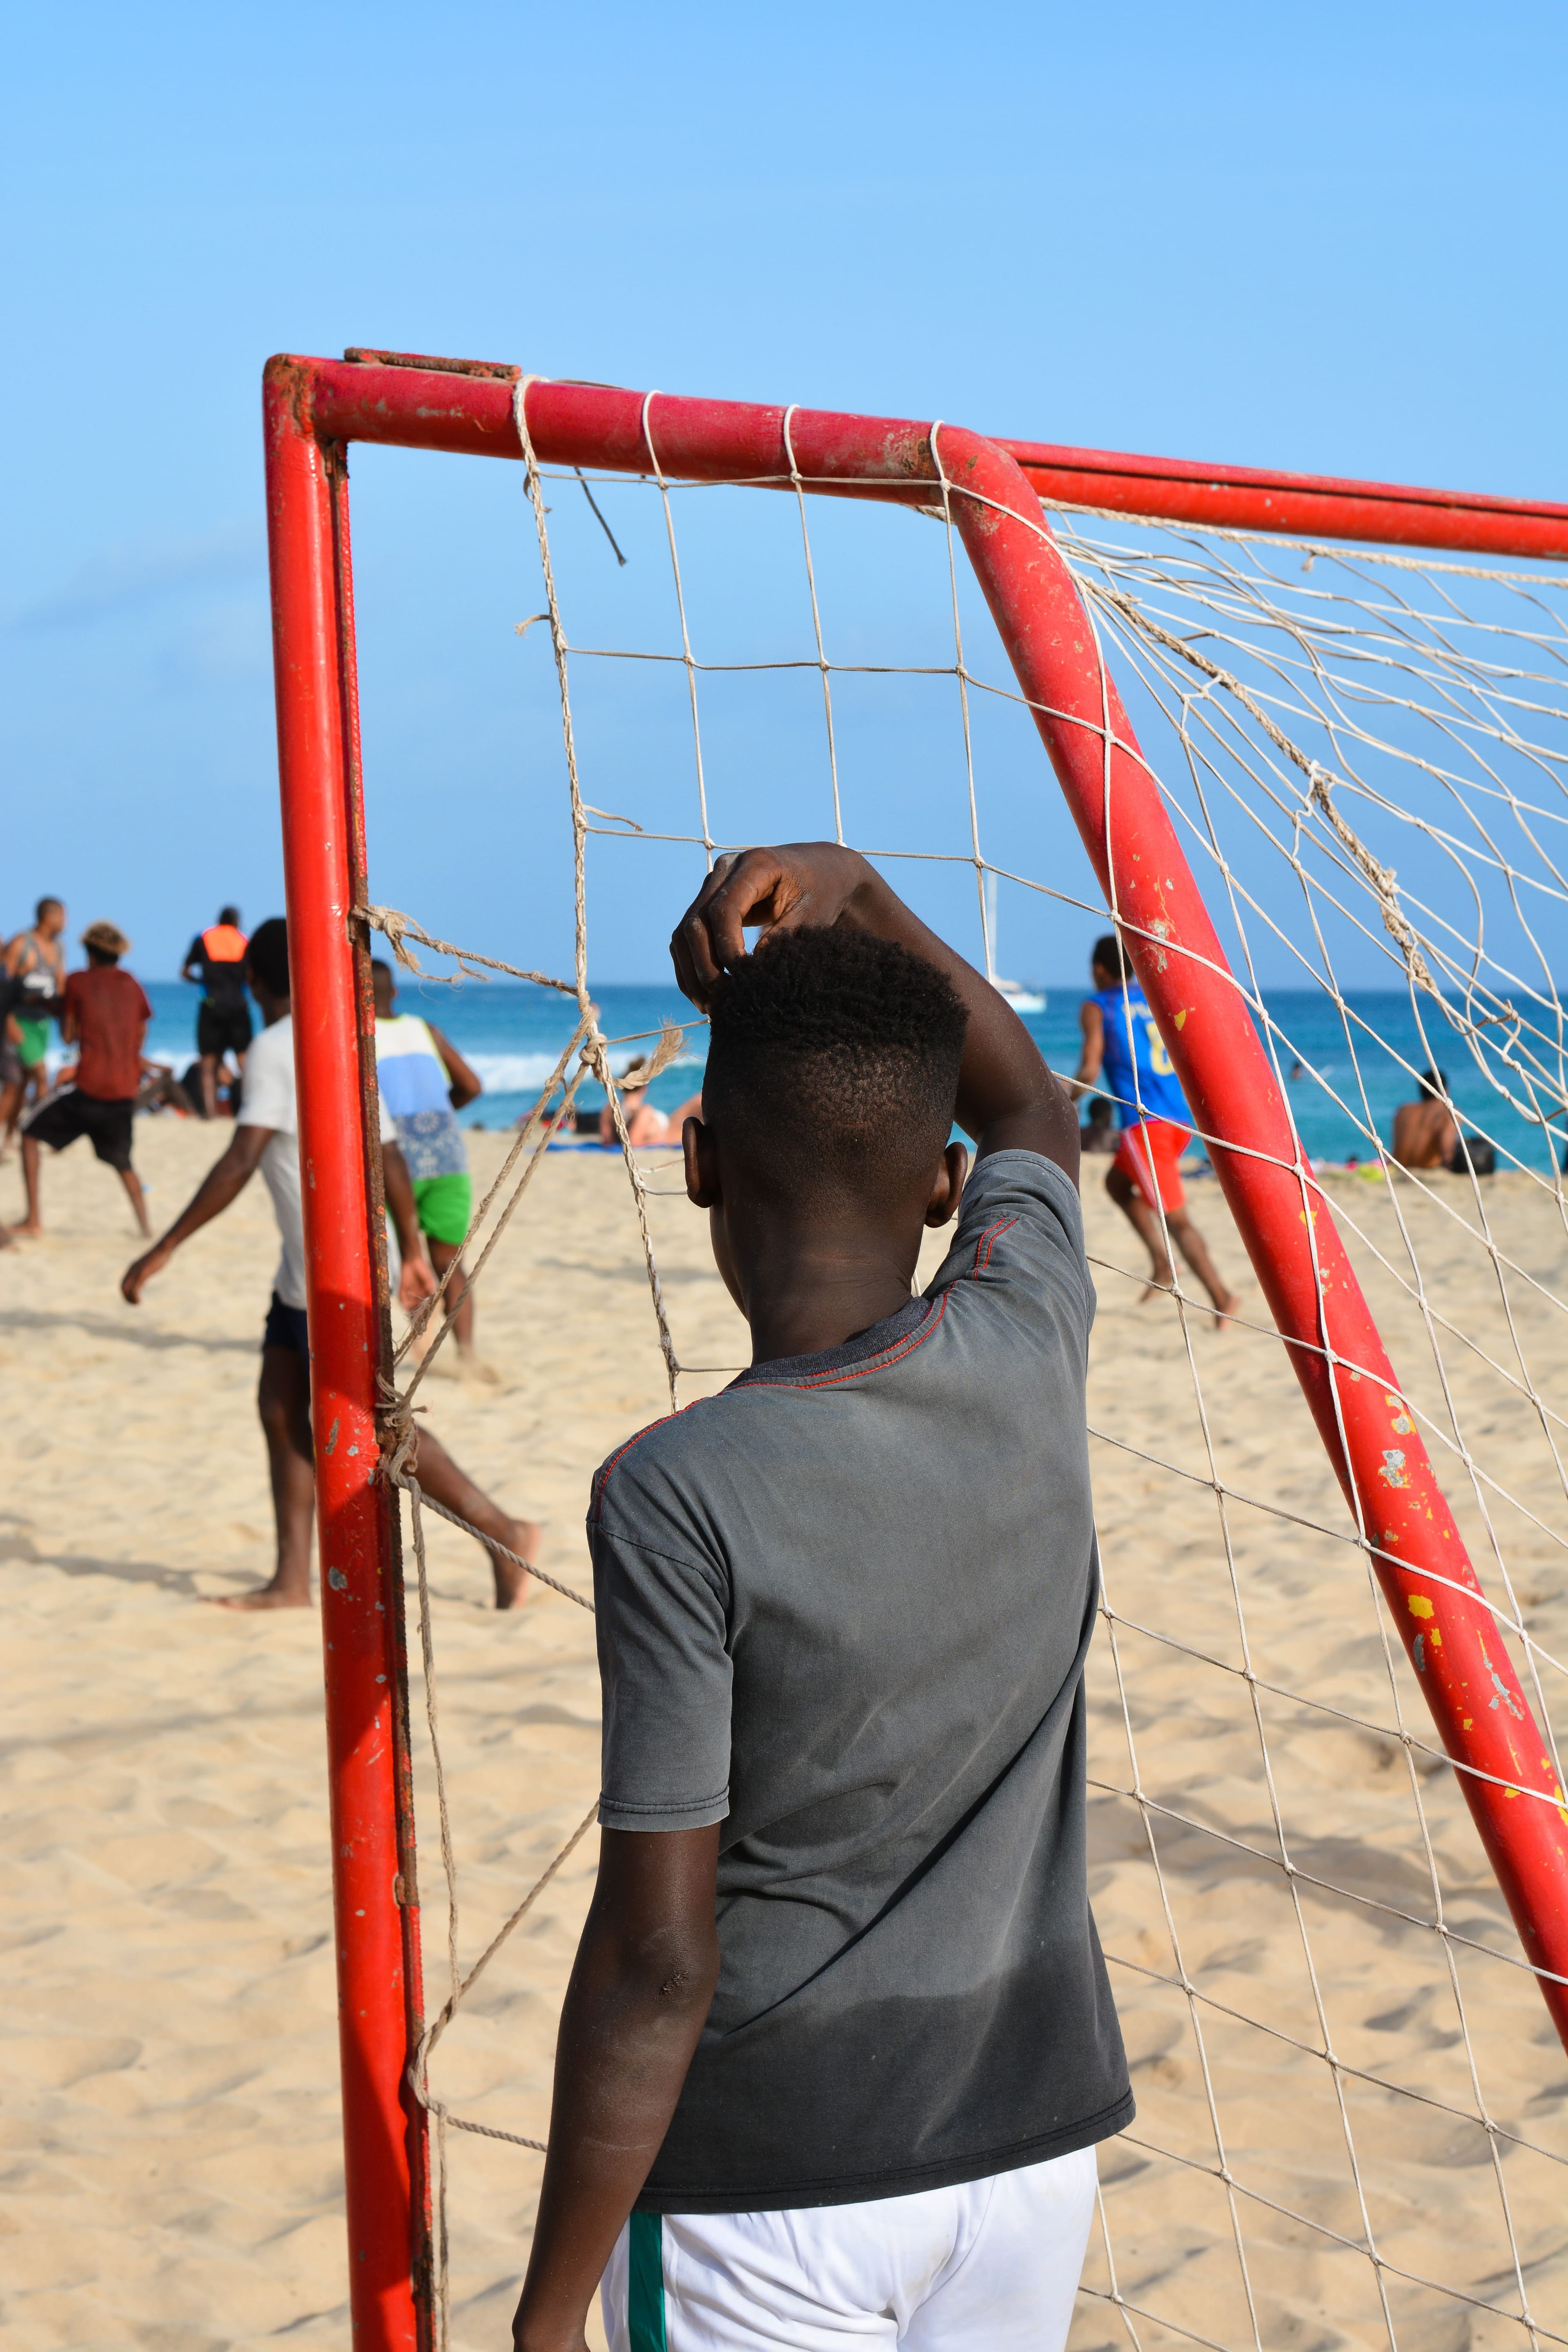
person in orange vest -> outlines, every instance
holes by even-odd
[[[246,998],[244,966],[247,940],[241,929],[238,908],[229,905],[221,909],[216,922],[194,938],[182,968],[181,979],[203,985],[204,996],[197,1013],[196,1042],[200,1064],[201,1116],[211,1120],[217,1112],[216,1081],[219,1066],[230,1051],[241,1061],[252,1040],[252,1024]]]

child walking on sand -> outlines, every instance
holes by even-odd
[[[472,1216],[472,1185],[467,1146],[454,1114],[483,1093],[480,1078],[439,1029],[417,1015],[395,1013],[397,992],[392,965],[378,958],[372,962],[378,1085],[410,1177],[418,1222],[438,1279],[451,1271],[445,1304],[462,1368],[493,1380],[494,1374],[475,1354],[475,1299],[460,1254]]]
[[[727,1390],[645,1430],[600,1468],[589,1505],[604,1707],[601,1864],[560,2028],[549,2147],[531,2258],[513,2329],[518,2352],[584,2352],[585,2308],[597,2284],[614,2352],[1060,2352],[1072,2309],[1095,2195],[1095,2146],[1132,2117],[1127,2065],[1087,1895],[1084,1665],[1098,1600],[1084,1393],[1093,1296],[1083,1249],[1075,1114],[1015,1013],[851,851],[798,845],[721,859],[672,942],[679,981],[712,1024],[701,1111],[683,1128],[688,1196],[708,1213],[717,1267],[752,1328],[752,1363]],[[958,1219],[952,1247],[924,1297],[910,1294],[923,1230]],[[950,1132],[954,1117],[976,1142],[975,1174]]]

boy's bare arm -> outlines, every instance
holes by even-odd
[[[867,860],[855,852],[833,844],[797,844],[745,851],[719,861],[673,936],[671,949],[679,985],[701,1007],[721,972],[745,955],[744,927],[758,926],[764,931],[847,923],[903,945],[942,971],[964,1003],[970,1018],[954,1114],[959,1123],[974,1139],[979,1158],[1007,1148],[1031,1150],[1056,1161],[1076,1182],[1079,1160],[1079,1128],[1071,1103],[1015,1012],[977,971],[920,920]]]
[[[1068,1092],[1075,1101],[1098,1083],[1103,1066],[1104,1044],[1103,1013],[1099,1004],[1089,1001],[1080,1006],[1079,1024],[1083,1040],[1079,1066],[1068,1086]]]
[[[418,1219],[412,1181],[400,1146],[388,1140],[382,1143],[383,1182],[387,1211],[398,1236],[401,1259],[399,1301],[405,1312],[412,1313],[423,1299],[432,1295],[437,1286]]]
[[[514,2323],[515,2352],[584,2352],[585,2315],[611,2252],[668,2129],[716,1986],[719,1962],[714,1906],[719,1826],[676,1832],[603,1831],[598,1880],[564,2003],[558,2040],[549,2146],[529,2269]]]
[[[164,1267],[184,1241],[224,1212],[244,1188],[258,1166],[274,1130],[241,1125],[235,1133],[223,1155],[214,1163],[185,1209],[161,1238],[129,1267],[121,1283],[121,1293],[128,1304],[137,1305],[146,1282]]]
[[[432,1024],[426,1023],[447,1076],[449,1098],[454,1109],[461,1108],[482,1094],[484,1086],[477,1074],[441,1031]]]

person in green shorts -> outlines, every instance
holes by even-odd
[[[60,940],[66,926],[66,909],[58,898],[44,898],[37,903],[34,927],[15,936],[5,951],[5,971],[19,984],[7,1025],[20,1067],[20,1093],[8,1114],[8,1126],[14,1127],[30,1099],[37,1104],[47,1090],[47,1061],[51,1019],[55,1017],[63,994],[66,974],[66,955]]]
[[[483,1092],[480,1079],[440,1030],[418,1016],[395,1014],[396,987],[391,965],[379,959],[373,961],[378,1078],[383,1102],[393,1119],[410,1175],[419,1223],[438,1278],[456,1265],[447,1290],[447,1309],[462,1367],[482,1377],[494,1377],[475,1352],[475,1305],[460,1255],[471,1218],[472,1191],[466,1145],[454,1113]]]

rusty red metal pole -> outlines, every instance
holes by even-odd
[[[390,1675],[398,1898],[404,1967],[405,2063],[399,2095],[405,2116],[410,2179],[411,2268],[421,2347],[434,2343],[431,2183],[428,2116],[411,2088],[407,2068],[423,2035],[425,2021],[400,1510],[391,1490],[380,1486],[376,1494],[386,1543],[386,1603],[393,1663]],[[333,504],[340,677],[342,685],[350,886],[355,904],[368,897],[346,449],[337,444],[328,454]],[[379,1141],[380,1114],[370,935],[365,926],[355,923],[352,935],[361,1091],[362,1129],[369,1171],[370,1252],[374,1270],[379,1366],[388,1384],[395,1375],[386,1225]]]
[[[1037,704],[1036,721],[1158,1024],[1329,1454],[1367,1542],[1383,1592],[1462,1789],[1560,2034],[1568,2042],[1568,1814],[1548,1748],[1523,1693],[1323,1196],[1303,1173],[1289,1112],[1154,781],[1149,773],[1076,590],[1016,464],[993,444],[943,428],[940,448],[950,477],[985,502],[957,496],[954,515],[1023,689]]]
[[[367,1205],[370,1197],[351,914],[356,863],[346,768],[353,718],[345,695],[331,458],[311,427],[309,372],[275,361],[263,384],[279,745],[307,1256],[342,2093],[351,2309],[355,2352],[420,2352],[424,2333],[412,2280],[421,2215],[404,2100],[410,1994],[400,1881],[397,1769],[401,1609],[384,1493],[373,1483],[377,1464],[375,1379],[381,1352],[380,1309]]]

